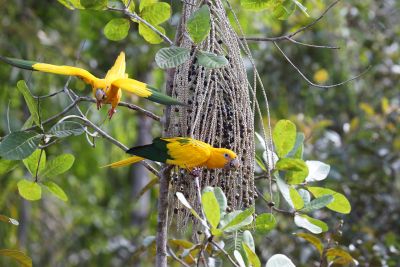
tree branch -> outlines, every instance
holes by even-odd
[[[238,267],[239,267],[241,266],[237,264],[232,258],[227,251],[223,248],[217,243],[213,240],[210,241],[210,242],[221,251],[222,251],[224,255],[228,258],[233,265],[233,266]]]
[[[171,257],[182,265],[186,267],[190,267],[191,266],[187,264],[182,260],[178,257],[176,255],[169,246],[167,246],[167,250],[169,254],[170,256],[171,254]]]

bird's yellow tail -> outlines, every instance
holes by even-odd
[[[104,166],[102,166],[102,168],[107,167],[115,168],[122,167],[132,164],[134,164],[143,160],[144,160],[144,158],[136,156],[133,156],[126,159],[115,162]]]

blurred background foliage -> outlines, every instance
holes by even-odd
[[[399,203],[400,175],[400,2],[393,0],[347,0],[339,3],[316,25],[295,37],[298,41],[314,44],[340,46],[339,50],[321,49],[299,45],[286,41],[279,42],[280,46],[307,77],[319,84],[337,83],[356,75],[371,65],[370,71],[359,79],[341,86],[325,89],[312,87],[297,73],[270,42],[250,43],[258,68],[268,92],[273,123],[282,118],[292,119],[306,136],[305,159],[318,159],[331,165],[331,173],[325,185],[345,194],[353,205],[351,215],[318,214],[334,228],[339,219],[343,219],[342,233],[331,236],[346,247],[362,266],[400,266],[400,207]],[[41,201],[28,203],[17,194],[16,183],[29,174],[21,165],[6,174],[0,165],[0,213],[19,220],[20,227],[0,223],[0,248],[20,248],[33,258],[34,266],[125,266],[132,263],[142,266],[152,266],[151,252],[141,252],[140,248],[146,236],[156,234],[156,203],[157,187],[138,200],[138,192],[149,177],[133,167],[116,170],[100,169],[103,164],[125,157],[121,150],[100,139],[93,149],[81,135],[46,149],[48,160],[62,153],[73,153],[76,159],[73,168],[55,179],[68,195],[71,201],[64,203],[46,193]],[[103,76],[121,50],[126,52],[128,74],[162,89],[165,75],[154,64],[154,54],[163,44],[149,46],[137,32],[137,25],[132,24],[127,38],[118,42],[108,41],[102,31],[108,20],[122,16],[108,11],[70,10],[55,1],[16,0],[12,3],[0,0],[0,55],[58,64],[77,65],[90,69],[94,74]],[[8,134],[7,109],[10,117],[10,130],[20,129],[29,113],[22,97],[16,89],[16,81],[24,78],[36,96],[59,91],[68,78],[49,74],[33,73],[0,64],[0,136]],[[302,1],[312,18],[308,18],[298,10],[287,20],[278,20],[267,12],[242,11],[238,1],[233,1],[243,30],[249,36],[271,37],[283,35],[309,23],[323,12],[331,2],[317,0]],[[93,104],[80,104],[90,118],[117,139],[128,146],[148,140],[160,134],[160,124],[145,119],[136,112],[121,108],[110,123],[106,118],[106,107],[97,113]],[[257,236],[257,253],[264,261],[276,252],[286,254],[299,266],[313,266],[319,260],[316,251],[291,234],[296,228],[291,221],[279,215],[278,228],[267,236]],[[68,106],[68,99],[59,95],[43,102],[41,115],[45,118]],[[181,2],[171,1],[173,16],[164,25],[168,36],[172,39],[179,17]],[[161,116],[162,109],[125,93],[124,100],[145,106]],[[81,95],[88,95],[91,90],[80,80],[72,79],[69,86]],[[15,262],[0,256],[0,266],[16,266]],[[142,128],[151,129],[151,134],[139,134]],[[176,230],[171,225],[171,236]]]

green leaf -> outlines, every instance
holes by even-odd
[[[18,190],[20,195],[24,198],[28,200],[33,201],[41,199],[41,193],[42,191],[40,185],[39,186],[36,182],[32,182],[24,179],[17,183]]]
[[[300,211],[305,212],[309,212],[320,209],[326,206],[331,203],[334,199],[332,195],[324,195],[322,196],[317,198],[313,200],[309,203],[305,204],[302,210]]]
[[[265,267],[296,267],[290,259],[286,256],[282,254],[275,254],[268,260]]]
[[[215,187],[214,190],[214,194],[217,200],[219,208],[220,208],[220,216],[223,217],[226,212],[227,206],[227,199],[224,193],[220,187]]]
[[[280,171],[286,171],[286,173],[285,177],[288,184],[298,184],[303,183],[308,174],[308,169],[306,164],[303,160],[299,159],[286,158],[282,158],[276,163],[275,168]]]
[[[80,4],[85,8],[88,9],[92,9],[99,10],[103,9],[107,7],[107,0],[80,0]]]
[[[264,213],[258,215],[255,220],[255,231],[259,234],[266,234],[276,227],[276,220],[272,213]]]
[[[304,141],[305,137],[303,133],[298,133],[300,132],[296,133],[296,140],[293,149],[288,153],[287,157],[302,159],[303,157]]]
[[[285,157],[293,148],[295,144],[296,140],[296,128],[295,124],[288,120],[279,120],[275,126],[273,132],[273,141],[278,155],[280,159],[281,158]]]
[[[21,130],[25,130],[33,125],[33,121],[34,123],[32,115],[30,116],[28,116],[30,117],[26,120],[21,128]]]
[[[158,44],[164,41],[163,40],[156,32],[155,32],[150,28],[144,24],[143,23],[139,23],[139,33],[145,40],[151,44]],[[163,34],[165,34],[165,29],[162,27],[158,25],[153,25],[155,28]]]
[[[151,5],[155,3],[157,3],[158,0],[140,0],[139,9],[140,12],[146,7]],[[131,0],[133,1],[135,0]]]
[[[303,200],[304,204],[305,204],[309,203],[311,199],[311,195],[310,194],[307,190],[300,188],[298,191]]]
[[[333,264],[348,265],[346,264],[354,263],[354,260],[352,256],[346,251],[338,247],[334,248],[332,248],[328,249],[326,253],[326,257],[329,259],[327,260]]]
[[[251,250],[251,249],[246,243],[242,242],[242,246],[246,254],[246,256],[250,265],[254,267],[260,267],[261,265],[261,263],[258,257],[255,253],[255,252]]]
[[[171,46],[173,47],[164,48],[160,49],[156,54],[155,59],[156,62],[159,67],[164,69],[177,67],[188,60],[190,56],[190,49],[186,48],[177,47]]]
[[[59,186],[55,183],[51,181],[47,181],[43,182],[43,184],[54,196],[60,199],[65,202],[68,201],[68,197],[61,187]]]
[[[16,131],[18,132],[13,132],[6,136],[0,144],[0,156],[6,159],[11,160],[19,160],[23,159],[27,157],[35,151],[38,147],[40,143],[42,136],[41,134],[38,134],[32,131]]]
[[[256,162],[258,165],[262,170],[262,171],[266,172],[267,170],[267,168],[264,163],[260,156],[259,156],[256,154],[255,156]]]
[[[218,225],[220,221],[220,209],[219,204],[215,196],[213,191],[209,191],[211,192],[206,192],[202,194],[202,203],[204,212],[208,222],[209,222],[212,228],[217,228]]]
[[[293,0],[284,0],[283,2],[279,2],[278,4],[274,6],[273,11],[273,16],[278,19],[281,20],[286,20],[292,15],[296,8],[296,6]]]
[[[166,21],[170,18],[171,14],[171,8],[169,4],[165,2],[157,2],[144,7],[141,11],[141,17],[152,25],[158,25]]]
[[[255,245],[253,237],[250,231],[246,230],[245,230],[242,235],[242,242],[246,243],[250,249],[254,252],[255,252]]]
[[[178,199],[185,207],[189,209],[194,216],[202,223],[202,225],[208,229],[209,229],[209,227],[206,221],[203,220],[193,208],[182,193],[180,192],[176,192],[176,194],[175,194]]]
[[[77,9],[84,9],[84,7],[80,4],[80,0],[58,0],[59,4],[60,3],[66,7],[72,10]]]
[[[290,187],[289,190],[290,197],[293,203],[295,209],[298,210],[302,209],[304,206],[304,202],[301,196],[298,192],[297,190],[292,187]]]
[[[319,234],[328,230],[328,228],[327,224],[322,221],[313,218],[303,214],[302,215],[296,214],[294,218],[294,221],[297,226],[305,229],[315,234]]]
[[[32,259],[22,252],[18,250],[8,249],[1,249],[0,251],[0,255],[1,255],[12,258],[21,264],[22,267],[32,267]]]
[[[200,43],[207,37],[209,33],[211,28],[210,13],[209,7],[207,5],[203,5],[203,6],[193,13],[190,16],[186,25],[187,30],[191,38],[195,44],[199,44]]]
[[[330,169],[330,165],[324,163],[319,161],[306,161],[306,164],[308,168],[309,172],[307,178],[306,176],[306,181],[309,182],[320,181],[326,179],[329,173]]]
[[[276,153],[268,149],[267,150],[263,152],[262,159],[263,157],[263,161],[266,165],[268,162],[268,166],[267,167],[271,170],[273,169],[279,159]]]
[[[14,219],[4,215],[0,215],[0,221],[1,221],[12,224],[18,226],[19,224],[19,222],[18,221]]]
[[[233,254],[236,260],[240,267],[246,267],[245,263],[242,256],[238,250],[234,250]]]
[[[23,96],[33,119],[36,125],[40,126],[40,121],[39,117],[38,106],[37,102],[33,97],[31,93],[24,80],[21,80],[17,82],[17,88],[18,90]]]
[[[283,197],[289,205],[290,207],[294,209],[294,204],[290,196],[290,191],[289,187],[280,177],[276,177],[277,184],[278,188],[281,193]]]
[[[334,199],[331,203],[326,206],[328,208],[334,211],[341,213],[346,214],[350,213],[351,209],[351,207],[350,203],[344,195],[337,192],[333,190],[327,188],[317,187],[307,187],[307,191],[308,189],[314,196],[314,197],[318,198],[324,195],[332,195]]]
[[[253,220],[254,207],[251,207],[243,211],[234,211],[225,215],[223,219],[222,219],[220,223],[221,225],[221,229],[226,232],[232,232],[237,230],[244,226],[250,224]]]
[[[6,174],[8,172],[12,170],[18,165],[19,161],[15,160],[10,160],[0,159],[0,175]]]
[[[71,121],[63,121],[59,123],[58,123],[51,127],[49,131],[49,133],[59,138],[64,138],[72,135],[76,136],[80,135],[85,132],[84,131],[84,126],[79,123]]]
[[[243,8],[246,9],[257,11],[260,11],[265,9],[271,6],[271,0],[241,0],[240,3]]]
[[[33,176],[36,174],[38,167],[39,167],[39,172],[43,170],[45,168],[46,160],[46,155],[45,151],[41,152],[42,151],[41,149],[37,149],[28,157],[23,160],[23,162],[26,167],[32,176]],[[40,159],[40,164],[39,161],[39,157]],[[39,162],[39,166],[38,165]]]
[[[123,3],[125,7],[126,8],[129,3],[129,5],[128,10],[133,13],[134,11],[135,13],[135,1],[133,0],[122,0]]]
[[[123,40],[128,34],[130,26],[130,22],[128,19],[122,18],[117,18],[109,21],[104,28],[104,33],[106,37],[110,40],[115,41]]]
[[[212,53],[201,51],[199,51],[196,55],[196,56],[198,60],[198,64],[211,69],[220,68],[225,66],[230,63],[228,61],[223,55],[219,55]]]
[[[324,246],[321,240],[317,237],[313,235],[306,233],[296,233],[295,235],[301,238],[302,238],[312,244],[318,251],[320,255],[322,255]]]
[[[44,170],[38,174],[43,178],[50,177],[54,177],[67,171],[71,168],[74,162],[74,156],[70,154],[63,154],[59,156],[58,156],[47,163]]]

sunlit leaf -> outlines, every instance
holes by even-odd
[[[303,215],[296,214],[294,218],[294,221],[297,226],[305,229],[315,234],[319,234],[328,230],[328,226],[323,222],[319,220],[315,219],[303,214]]]
[[[254,252],[255,252],[255,246],[253,237],[250,231],[246,230],[245,230],[242,235],[242,242],[246,243],[250,249]]]
[[[289,187],[281,178],[277,177],[276,176],[277,184],[278,188],[281,193],[283,197],[289,205],[290,207],[294,209],[294,204],[290,196],[290,191]]]
[[[107,0],[80,0],[80,4],[85,8],[88,9],[92,9],[99,10],[103,9],[107,7]]]
[[[309,172],[307,178],[306,176],[306,181],[308,182],[319,181],[323,180],[328,176],[330,169],[330,165],[324,163],[319,161],[306,161],[306,164],[308,168]]]
[[[199,51],[196,55],[196,56],[198,60],[198,64],[207,68],[214,69],[223,67],[230,63],[228,61],[223,55],[219,55],[212,53],[201,51]]]
[[[280,171],[286,171],[285,176],[285,178],[288,184],[298,184],[303,183],[308,174],[308,168],[306,164],[303,160],[299,159],[287,158],[282,158],[280,159],[279,159],[275,166],[276,169]]]
[[[290,197],[293,203],[295,209],[298,210],[302,209],[304,206],[304,202],[301,196],[295,188],[291,187],[289,187],[289,191]]]
[[[79,123],[71,121],[64,121],[54,125],[49,131],[49,134],[51,134],[57,137],[62,138],[67,137],[72,135],[77,136],[83,133],[84,133],[84,126]]]
[[[276,220],[272,213],[264,213],[258,215],[255,220],[255,225],[254,227],[257,233],[260,234],[266,234],[276,227]]]
[[[338,247],[334,248],[331,248],[327,250],[326,255],[328,259],[328,261],[334,264],[339,264],[344,265],[352,263],[354,263],[354,260],[352,256],[346,251]]]
[[[220,208],[220,212],[222,218],[225,213],[226,213],[227,205],[227,199],[224,193],[220,187],[215,187],[214,189],[214,193],[217,200],[218,204]]]
[[[296,128],[295,124],[288,120],[279,120],[275,126],[273,130],[273,141],[279,158],[282,158],[286,156],[293,148],[295,144],[296,140]]]
[[[0,221],[1,221],[12,224],[18,226],[19,224],[19,222],[18,221],[14,219],[4,215],[0,215]]]
[[[246,254],[247,259],[250,265],[254,267],[260,267],[261,265],[261,263],[258,257],[255,253],[246,243],[242,242],[242,246]]]
[[[18,90],[23,96],[33,119],[36,125],[40,125],[40,122],[38,108],[38,104],[36,100],[33,97],[27,85],[24,80],[21,80],[17,82],[17,88]]]
[[[155,32],[150,28],[143,23],[139,23],[139,33],[145,40],[151,44],[158,44],[162,42],[163,42],[163,40],[158,33]],[[165,29],[162,27],[158,25],[153,25],[157,30],[163,34],[165,34]]]
[[[303,133],[297,132],[296,135],[296,140],[293,149],[288,153],[287,157],[291,157],[299,159],[302,159],[303,157],[304,143],[305,136]]]
[[[176,194],[175,194],[178,199],[184,206],[190,210],[190,211],[202,224],[204,226],[208,229],[209,229],[209,227],[206,221],[203,220],[194,209],[187,200],[185,196],[180,192],[176,192]]]
[[[253,220],[254,207],[251,207],[243,211],[234,211],[225,215],[223,219],[222,219],[220,223],[221,225],[221,229],[226,232],[232,232],[237,230],[244,226],[250,224]]]
[[[41,199],[41,196],[42,190],[39,184],[38,183],[29,181],[24,179],[17,183],[18,190],[20,195],[24,198],[28,200],[33,201]]]
[[[72,10],[77,9],[84,9],[84,7],[80,4],[80,0],[58,0],[59,4],[60,3],[66,7]]]
[[[16,131],[18,132],[13,132],[6,136],[0,144],[0,156],[5,159],[12,160],[20,160],[25,158],[32,154],[38,147],[41,141],[42,135],[32,131],[20,131],[22,132]]]
[[[198,44],[202,42],[208,35],[210,31],[211,27],[210,16],[210,11],[208,5],[204,5],[192,14],[191,15],[187,22],[186,27],[189,34],[194,43]]]
[[[326,206],[331,203],[334,199],[332,195],[324,195],[320,197],[319,197],[304,205],[303,209],[300,211],[305,212],[309,212],[320,209]]]
[[[71,168],[73,164],[75,159],[73,155],[69,154],[62,154],[51,160],[47,163],[45,168],[41,173],[40,171],[39,175],[44,178],[47,177],[54,177],[67,171]]]
[[[140,0],[139,9],[140,12],[146,7],[151,5],[159,1],[157,0]],[[133,1],[135,0],[131,0]]]
[[[202,194],[202,202],[204,213],[208,221],[212,227],[213,228],[217,228],[218,225],[220,221],[220,208],[217,200],[215,196],[213,191],[209,191],[211,192],[206,192]]]
[[[271,0],[240,0],[240,3],[243,8],[246,9],[257,11],[260,11],[265,9],[271,6]]]
[[[12,170],[18,165],[19,161],[15,160],[12,160],[0,159],[0,175],[2,175]]]
[[[351,209],[351,207],[350,203],[344,195],[333,190],[327,188],[317,187],[307,187],[307,191],[308,189],[314,196],[314,197],[318,198],[324,195],[332,195],[334,199],[331,203],[326,206],[328,208],[334,211],[341,213],[346,214],[350,213]]]
[[[128,10],[133,13],[135,10],[135,0],[122,0],[122,1],[124,4],[125,8],[128,7]],[[128,6],[129,3],[129,8]]]
[[[140,14],[142,18],[152,25],[158,25],[166,21],[170,18],[171,14],[171,8],[169,4],[165,2],[158,2],[146,6],[141,10],[141,14]]]
[[[57,184],[52,181],[46,181],[42,183],[52,194],[63,201],[68,201],[68,197],[61,187],[57,185]]]
[[[161,49],[156,53],[155,60],[158,66],[163,69],[172,68],[176,67],[185,62],[189,59],[190,55],[190,49],[181,47],[176,47],[172,46],[174,47],[163,48]]]
[[[0,255],[12,258],[18,262],[19,262],[22,267],[32,267],[32,259],[25,254],[21,251],[12,249],[1,249],[0,251]]]
[[[272,12],[274,17],[280,20],[286,20],[292,15],[296,8],[296,6],[293,0],[285,0],[281,2],[278,2],[278,4],[274,5],[273,12]]]
[[[46,160],[46,154],[44,150],[37,149],[28,157],[23,160],[23,162],[26,167],[32,176],[34,176],[35,175],[37,171],[41,171],[45,168]],[[39,162],[39,167],[38,165]],[[39,160],[40,158],[40,162]]]
[[[321,256],[323,252],[323,247],[324,247],[322,242],[321,239],[313,235],[306,233],[296,233],[296,236],[300,237],[312,244],[318,251]]]
[[[110,40],[114,41],[118,41],[124,39],[128,34],[130,26],[130,22],[128,19],[122,18],[117,18],[109,21],[104,28],[104,33],[106,37]]]
[[[290,259],[286,256],[282,254],[275,254],[268,260],[265,267],[296,267]]]

